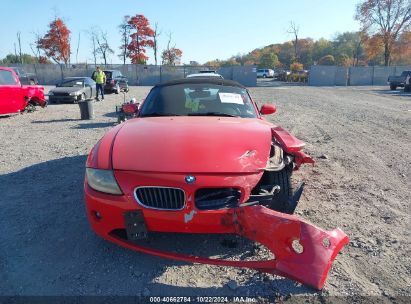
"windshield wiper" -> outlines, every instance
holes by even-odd
[[[214,116],[231,117],[240,117],[239,115],[235,115],[221,112],[204,112],[200,113],[189,113],[186,115],[191,116]]]
[[[183,116],[179,114],[168,113],[164,113],[154,112],[155,113],[150,113],[141,115],[140,117],[156,117],[173,116]]]

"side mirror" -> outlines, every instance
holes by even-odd
[[[276,111],[277,110],[275,106],[270,104],[263,104],[260,110],[261,115],[267,115],[274,114]]]

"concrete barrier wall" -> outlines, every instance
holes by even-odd
[[[389,75],[400,75],[403,70],[411,70],[411,66],[401,66],[383,67],[379,66],[371,67],[352,67],[322,66],[312,66],[310,72],[309,81],[309,85],[314,86],[344,86],[349,85],[353,86],[372,85],[386,85]]]
[[[348,85],[348,77],[349,69],[345,67],[336,67],[334,80],[334,84],[338,86],[344,86]]]
[[[128,64],[126,65],[114,65],[100,66],[104,69],[116,69],[121,71],[123,75],[127,77],[130,85],[152,86],[165,81],[183,78],[189,74],[197,73],[201,70],[214,70],[213,68],[200,66],[166,66],[144,65],[136,65]],[[73,77],[86,76],[90,77],[95,69],[95,65],[73,65],[70,67],[61,66],[53,64],[25,64],[23,65],[12,65],[22,67],[26,72],[36,74],[40,84],[47,85],[54,85],[59,82],[65,77]],[[253,66],[233,66],[231,67],[222,67],[216,70],[226,79],[234,80],[246,86],[257,86],[256,75],[256,68]]]
[[[373,85],[383,85],[387,84],[388,77],[391,75],[398,75],[396,70],[398,69],[395,67],[374,67],[373,72]],[[407,68],[405,66],[404,69],[399,69],[399,74],[404,70]]]
[[[373,68],[365,67],[354,67],[349,69],[349,85],[355,86],[364,85],[372,85],[373,83],[372,76],[373,78]]]
[[[309,85],[316,86],[331,86],[335,84],[336,70],[336,66],[312,66],[310,72],[309,81]]]

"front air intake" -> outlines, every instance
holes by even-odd
[[[180,210],[184,208],[185,204],[185,194],[183,190],[178,188],[158,187],[139,187],[135,189],[135,197],[138,203],[144,207],[153,209],[168,210]]]
[[[198,209],[203,210],[213,210],[225,208],[229,208],[236,207],[238,204],[241,196],[241,192],[239,189],[231,188],[204,188],[196,191],[195,196],[195,204]]]

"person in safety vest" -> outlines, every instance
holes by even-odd
[[[104,72],[99,68],[101,67],[97,67],[95,73],[94,71],[93,79],[96,83],[96,100],[99,100],[99,90],[101,93],[102,100],[104,100],[104,87],[106,80],[106,76]]]

